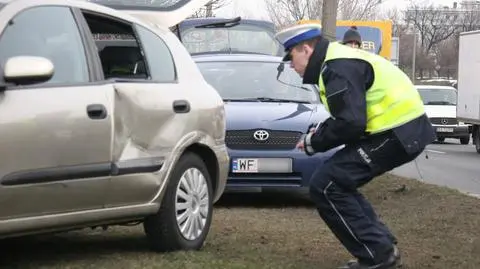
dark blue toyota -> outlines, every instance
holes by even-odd
[[[334,153],[335,149],[309,157],[303,152],[295,148],[296,144],[307,131],[309,126],[323,121],[329,116],[320,101],[318,90],[314,85],[303,85],[301,77],[287,65],[281,64],[281,57],[284,53],[279,43],[274,39],[275,29],[271,22],[259,20],[244,20],[237,18],[231,20],[218,18],[199,18],[183,21],[176,30],[177,35],[190,53],[207,81],[219,92],[225,103],[227,125],[225,138],[231,160],[230,171],[226,187],[230,190],[257,187],[263,188],[272,187],[289,187],[293,188],[306,187],[315,168],[321,165]]]
[[[265,55],[227,54],[206,54],[193,57],[207,81],[216,89],[225,101],[226,117],[227,121],[226,142],[231,160],[230,170],[227,186],[230,190],[241,187],[306,187],[314,170],[333,154],[334,150],[309,157],[303,152],[295,148],[296,144],[307,131],[308,126],[323,121],[329,116],[320,101],[318,91],[314,86],[302,85],[302,79],[294,70],[285,66],[277,81],[277,68],[281,61],[280,57]]]

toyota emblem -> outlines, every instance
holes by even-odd
[[[266,141],[269,137],[269,133],[265,130],[258,130],[253,133],[253,137],[258,141]]]
[[[447,125],[448,123],[448,119],[443,118],[441,121],[442,124]]]

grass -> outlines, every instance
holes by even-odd
[[[156,254],[149,251],[145,243],[142,227],[112,228],[105,232],[98,230],[85,230],[63,234],[13,240],[9,245],[1,244],[0,268],[83,268],[127,269],[176,268],[274,268],[329,269],[334,268],[351,258],[326,227],[311,204],[297,198],[280,193],[256,195],[228,195],[216,206],[212,228],[204,248],[198,252],[166,254]],[[439,269],[480,268],[480,200],[448,189],[387,175],[374,181],[363,190],[383,219],[392,229],[398,237],[406,268],[434,268]],[[405,183],[407,190],[400,192],[392,191]]]

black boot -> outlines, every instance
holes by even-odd
[[[390,256],[385,262],[378,264],[370,265],[372,264],[367,264],[353,260],[349,261],[346,265],[336,268],[339,269],[395,269],[400,267],[401,265],[401,261],[399,252],[397,247],[395,246],[394,245],[394,250]]]
[[[397,267],[395,268],[401,268],[403,265],[401,258],[401,256],[400,252],[398,248],[395,243],[395,245],[393,247],[393,254],[396,259]],[[348,260],[347,265],[355,264],[358,263],[358,260],[354,259],[349,261]]]

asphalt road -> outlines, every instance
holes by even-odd
[[[428,146],[425,152],[417,158],[418,170],[414,162],[409,163],[390,172],[397,175],[417,179],[429,183],[445,186],[476,195],[480,195],[480,154],[477,153],[474,146],[470,143],[469,145],[461,145],[458,140],[446,140],[445,143],[436,143]],[[425,158],[428,154],[428,159]]]

